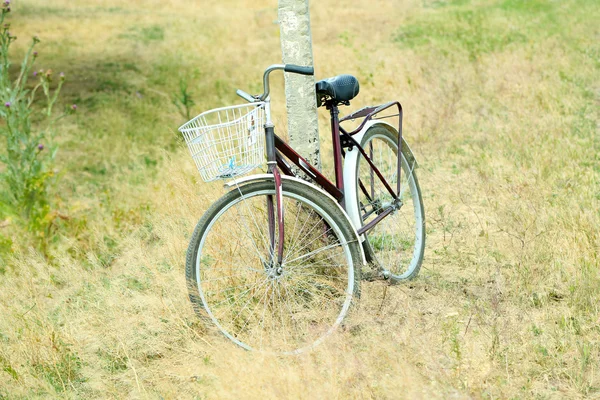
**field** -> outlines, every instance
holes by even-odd
[[[361,93],[345,112],[392,99],[401,100],[405,111],[405,137],[419,161],[418,175],[424,196],[428,236],[424,265],[417,280],[394,287],[365,282],[363,298],[343,328],[314,352],[302,356],[278,358],[239,350],[195,317],[187,297],[184,276],[185,251],[193,228],[207,206],[224,192],[219,184],[203,184],[176,129],[185,119],[171,101],[186,81],[194,101],[191,114],[236,102],[235,88],[259,93],[263,68],[281,61],[276,1],[95,0],[13,0],[10,23],[16,37],[14,63],[23,55],[29,36],[41,37],[37,66],[67,74],[60,106],[78,105],[77,113],[62,120],[58,126],[57,185],[54,204],[64,218],[57,219],[44,256],[15,223],[0,222],[0,399],[61,398],[232,398],[540,398],[600,398],[600,8],[595,0],[356,0],[343,5],[333,0],[311,1],[311,12],[316,74],[319,79],[343,73],[355,74],[361,83]],[[283,79],[277,75],[273,94],[280,131],[285,130]],[[328,154],[327,114],[320,113],[322,154]],[[324,170],[330,172],[332,160],[324,155]]]

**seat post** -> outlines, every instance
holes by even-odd
[[[341,147],[339,119],[339,110],[336,102],[329,100],[326,103],[326,108],[330,111],[331,121],[331,126],[333,149],[334,165],[335,169],[336,187],[344,194],[343,171]],[[344,207],[345,207],[343,196],[339,203]]]

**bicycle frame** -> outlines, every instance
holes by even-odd
[[[315,70],[311,67],[302,67],[294,65],[275,64],[266,69],[263,76],[264,93],[259,96],[252,96],[240,90],[236,90],[238,95],[250,102],[264,101],[266,118],[265,130],[268,172],[274,176],[276,201],[270,195],[267,199],[267,205],[269,216],[269,233],[271,244],[271,254],[275,256],[275,222],[277,218],[278,232],[277,262],[280,266],[283,258],[284,228],[284,217],[281,172],[286,175],[295,176],[293,168],[288,161],[316,182],[321,188],[338,201],[342,208],[348,213],[345,204],[343,166],[342,160],[345,156],[345,149],[357,148],[368,163],[371,169],[371,185],[373,185],[375,174],[393,198],[392,203],[379,213],[377,217],[364,226],[357,229],[359,237],[374,227],[386,217],[402,206],[400,199],[401,187],[402,120],[402,107],[400,103],[395,101],[372,107],[366,107],[351,114],[340,120],[339,115],[338,103],[330,99],[325,102],[326,108],[330,111],[335,175],[335,184],[328,179],[316,168],[309,163],[284,141],[275,134],[270,111],[270,99],[269,74],[273,71],[278,70],[305,75],[313,75]],[[377,119],[389,118],[398,116],[398,144],[397,183],[395,191],[390,185],[357,140],[353,136],[361,132],[368,122]],[[348,132],[340,126],[340,122],[357,119],[363,118],[362,122],[353,132]],[[398,113],[381,117],[377,117],[379,113],[395,106],[398,108]],[[359,181],[359,187],[368,199],[373,198],[373,193],[369,193],[363,182]],[[349,101],[344,103],[349,106]]]
[[[356,147],[368,163],[372,171],[390,194],[394,200],[393,204],[384,209],[375,219],[356,231],[361,235],[373,228],[387,216],[397,209],[401,187],[400,181],[401,167],[401,156],[398,157],[397,172],[397,184],[394,190],[373,162],[365,150],[353,137],[363,129],[369,120],[386,118],[398,116],[398,155],[402,150],[402,108],[399,102],[396,101],[373,107],[366,107],[351,114],[339,121],[339,110],[335,104],[330,104],[326,107],[330,110],[335,177],[335,184],[333,183],[301,156],[290,146],[273,132],[274,144],[274,160],[277,166],[272,172],[278,169],[286,175],[296,176],[293,169],[286,159],[312,179],[341,204],[345,209],[344,198],[343,167],[342,159],[345,154],[344,149]],[[348,132],[340,126],[340,122],[357,119],[355,118],[364,118],[362,122],[355,130]],[[378,114],[394,106],[398,107],[398,114],[388,115],[377,118]],[[373,197],[359,179],[359,186],[367,198]],[[267,146],[269,146],[269,140],[267,140]]]

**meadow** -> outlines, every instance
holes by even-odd
[[[239,103],[235,88],[259,93],[263,68],[281,61],[276,1],[95,0],[13,0],[10,21],[15,36],[14,63],[24,54],[30,36],[39,35],[37,67],[67,74],[59,106],[78,105],[78,111],[57,125],[56,183],[52,203],[59,212],[42,250],[17,223],[0,220],[0,399],[63,398],[225,399],[232,398],[413,398],[552,399],[600,398],[600,24],[600,8],[596,0],[356,0],[343,5],[333,0],[311,1],[311,19],[317,79],[344,73],[356,75],[362,92],[342,113],[397,98],[405,109],[405,136],[420,164],[418,174],[424,198],[428,236],[424,263],[418,279],[394,287],[364,282],[362,299],[342,329],[312,353],[282,358],[241,351],[202,322],[192,313],[184,278],[185,251],[194,226],[208,205],[225,192],[220,184],[203,184],[176,128],[187,120],[172,100],[183,93],[190,94],[192,116],[210,108]],[[283,77],[276,76],[273,95],[279,132],[285,132]],[[322,155],[331,149],[325,111],[320,113]],[[323,156],[324,170],[331,174],[331,158]]]

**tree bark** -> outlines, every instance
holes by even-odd
[[[318,169],[321,167],[320,158],[318,122],[314,76],[306,76],[295,74],[285,73],[285,87],[288,122],[288,131],[292,147]],[[308,0],[279,0],[279,14],[280,33],[283,62],[287,64],[295,64],[303,66],[313,66],[312,41]]]

